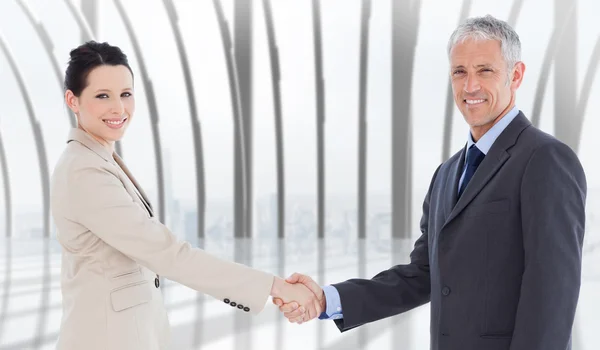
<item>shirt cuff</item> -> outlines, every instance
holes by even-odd
[[[323,287],[322,286],[326,300],[326,308],[325,312],[322,312],[318,319],[322,320],[339,319],[343,318],[340,296],[336,288],[330,285],[328,285]]]

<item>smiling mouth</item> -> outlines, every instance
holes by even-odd
[[[120,120],[117,120],[103,119],[103,122],[109,126],[113,127],[117,127],[121,126],[126,122],[128,118],[124,118]]]
[[[483,103],[487,101],[487,99],[463,99],[463,102],[467,104],[468,105],[478,105]]]

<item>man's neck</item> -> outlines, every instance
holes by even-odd
[[[471,127],[471,134],[474,142],[476,142],[496,124],[507,114],[513,109],[515,104],[513,100],[509,105],[500,115],[490,122],[484,125]]]

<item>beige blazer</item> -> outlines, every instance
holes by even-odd
[[[112,154],[84,131],[74,128],[69,134],[68,143],[55,168],[51,180],[51,210],[57,229],[57,238],[62,247],[61,289],[62,293],[62,320],[57,348],[72,350],[118,349],[135,350],[167,349],[170,343],[168,318],[159,286],[157,274],[223,301],[242,313],[257,314],[263,309],[269,296],[273,280],[273,275],[239,264],[217,258],[176,238],[154,215],[147,197],[116,153]]]

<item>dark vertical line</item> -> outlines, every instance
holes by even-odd
[[[361,237],[356,241],[357,247],[357,266],[358,278],[362,279],[367,278],[367,241],[365,237]],[[357,331],[357,342],[360,349],[364,349],[368,347],[369,341],[369,335],[366,327],[360,327]]]
[[[522,9],[524,1],[522,0],[514,0],[513,5],[511,8],[507,22],[510,26],[514,28],[516,25],[518,17]]]
[[[570,2],[571,6],[565,13],[561,23],[557,24],[554,28],[546,50],[544,55],[536,88],[532,112],[531,121],[534,126],[538,127],[540,122],[540,117],[542,105],[544,98],[548,81],[554,58],[559,47],[565,36],[564,34],[567,23],[570,17],[574,15],[574,2]]]
[[[574,149],[578,143],[577,138],[578,131],[582,116],[572,113],[576,110],[578,90],[577,92],[577,84],[577,0],[566,1],[562,0],[554,0],[555,9],[554,11],[555,27],[564,22],[563,36],[569,39],[560,41],[560,50],[556,51],[554,70],[554,76],[555,80],[554,89],[554,110],[555,136]]]
[[[325,137],[324,133],[325,123],[325,98],[323,68],[322,37],[322,32],[320,8],[318,0],[313,0],[312,3],[314,46],[315,73],[316,109],[317,149],[317,234],[318,238],[324,238],[325,232]]]
[[[238,312],[234,316],[234,339],[235,349],[251,350],[253,346],[252,341],[252,319],[246,315]],[[252,246],[252,240],[245,237],[236,237],[234,240],[234,261],[241,264],[251,266],[251,258],[252,254],[251,250]]]
[[[276,41],[272,8],[270,0],[263,0],[264,13],[267,31],[267,38],[269,47],[274,107],[275,127],[277,174],[277,231],[279,239],[285,237],[285,171],[283,135],[282,105],[281,96],[281,77],[278,48]]]
[[[82,34],[82,41],[85,42],[92,40],[94,40],[94,33],[87,20],[83,13],[73,4],[71,0],[64,0],[64,4],[65,3],[69,11],[75,20]]]
[[[75,20],[78,26],[82,33],[82,41],[86,42],[94,39],[94,33],[91,28],[86,18],[83,13],[81,13],[79,9],[73,4],[71,0],[64,0],[65,3],[69,11]]]
[[[244,123],[240,106],[238,78],[237,71],[233,54],[233,46],[228,24],[225,17],[220,0],[213,0],[223,44],[224,54],[226,61],[230,91],[230,95],[234,122],[234,148],[235,152],[234,163],[234,169],[239,169],[244,173],[246,168],[244,164],[246,160],[245,153],[244,130]],[[247,178],[243,173],[238,176],[237,171],[234,175],[234,237],[240,238],[245,236],[245,217],[246,193],[245,189],[247,184],[245,182]],[[239,166],[235,165],[236,164],[242,164]]]
[[[9,64],[17,81],[18,86],[25,103],[29,118],[37,151],[43,200],[43,237],[50,237],[49,187],[49,172],[44,140],[42,131],[38,120],[35,114],[32,101],[30,97],[20,70],[17,65],[16,61],[9,48],[2,34],[0,32],[0,47],[6,56]]]
[[[204,335],[203,333],[205,318],[204,311],[204,307],[206,299],[205,294],[200,292],[196,291],[196,302],[195,300],[196,309],[194,330],[193,332],[192,349],[200,349]],[[206,243],[204,238],[197,238],[197,247],[204,250]]]
[[[252,74],[253,24],[253,0],[234,0],[234,54],[237,71],[241,113],[243,119],[244,147],[246,158],[244,164],[245,168],[243,172],[236,168],[235,172],[236,176],[242,176],[244,173],[246,177],[245,181],[246,185],[244,189],[246,202],[244,215],[245,223],[245,237],[252,237],[253,228],[252,224],[253,214],[253,160],[252,133],[253,127],[252,106],[252,84],[253,78]],[[236,162],[236,166],[240,166],[243,164]]]
[[[321,286],[325,285],[326,252],[326,242],[325,238],[317,238],[317,283]],[[325,342],[325,325],[323,322],[319,322],[317,328],[316,344],[315,349],[322,349],[323,345]]]
[[[63,90],[63,74],[61,70],[60,65],[53,53],[54,46],[46,29],[40,20],[36,20],[32,12],[24,0],[17,0],[18,5],[19,5],[41,41],[51,64],[62,94]],[[76,121],[75,116],[70,109],[67,108],[67,112],[70,124],[72,128],[76,127]]]
[[[233,37],[233,53],[234,63],[237,73],[237,82],[240,117],[243,121],[241,125],[241,132],[243,136],[240,147],[236,149],[236,158],[240,159],[245,156],[245,162],[234,162],[234,177],[245,177],[236,181],[245,185],[238,189],[244,193],[243,229],[243,238],[235,239],[243,245],[235,247],[242,249],[241,256],[243,260],[239,261],[244,264],[252,265],[252,241],[246,238],[252,237],[252,214],[253,210],[252,193],[253,182],[252,169],[253,157],[252,144],[252,13],[253,0],[234,0]],[[252,349],[252,332],[236,332],[235,339],[236,349]],[[235,330],[252,329],[252,319],[239,313],[234,316]]]
[[[7,310],[10,297],[11,282],[12,259],[11,240],[7,239],[5,242],[5,270],[3,291],[2,298],[2,305],[0,309],[0,340],[2,339],[4,325],[6,321]],[[0,341],[0,345],[1,344],[4,343]]]
[[[175,6],[171,0],[163,0],[174,36],[180,59],[180,63],[182,68],[185,81],[189,112],[190,112],[195,159],[196,171],[196,187],[197,217],[197,234],[199,238],[204,238],[205,234],[205,214],[206,204],[205,171],[201,123],[199,119],[196,105],[196,101],[192,77],[187,55],[179,26],[177,25],[178,17]]]
[[[412,149],[409,136],[411,103],[412,77],[413,65],[419,21],[421,0],[415,0],[415,3],[405,2],[392,2],[392,237],[399,238],[409,238],[411,225],[410,205],[411,201],[411,190],[410,175],[412,168],[410,153]]]
[[[448,79],[445,109],[444,129],[443,134],[442,158],[442,162],[449,158],[451,150],[452,131],[453,121],[453,117],[455,105],[453,94],[452,85],[449,77]],[[466,20],[471,8],[472,0],[464,0],[461,9],[459,17],[459,24]]]
[[[86,20],[93,35],[97,37],[98,29],[98,14],[97,16],[98,5],[97,0],[81,0],[81,11]],[[82,33],[82,41],[84,42],[88,40],[87,34]]]
[[[134,53],[138,62],[144,88],[146,92],[146,99],[148,106],[152,132],[155,158],[159,208],[159,220],[165,224],[165,196],[164,175],[162,151],[159,123],[159,117],[156,103],[156,99],[151,78],[149,76],[141,49],[133,28],[132,24],[120,0],[114,0],[115,5],[120,16],[124,24],[133,47]]]
[[[362,0],[361,22],[360,45],[360,60],[359,83],[359,110],[358,133],[358,206],[357,230],[359,238],[366,238],[367,184],[367,126],[368,128],[367,117],[368,59],[369,43],[369,27],[371,12],[371,0]]]
[[[3,183],[4,191],[5,215],[5,230],[5,234],[8,238],[12,237],[12,207],[11,190],[10,177],[8,169],[8,164],[6,156],[6,151],[4,147],[2,136],[2,132],[0,128],[0,163],[2,174]]]
[[[579,121],[575,134],[576,143],[574,148],[575,152],[579,151],[581,140],[581,132],[583,127],[585,112],[589,99],[591,91],[600,61],[600,35],[598,38],[591,56],[589,64],[585,74],[576,111],[577,120]]]
[[[277,276],[284,276],[285,272],[286,256],[286,246],[285,244],[286,240],[282,237],[278,237],[275,241],[277,245]],[[283,349],[285,340],[284,339],[284,335],[285,323],[287,323],[286,319],[282,317],[279,309],[275,307],[274,311],[276,315],[276,340],[275,338],[276,349]]]

